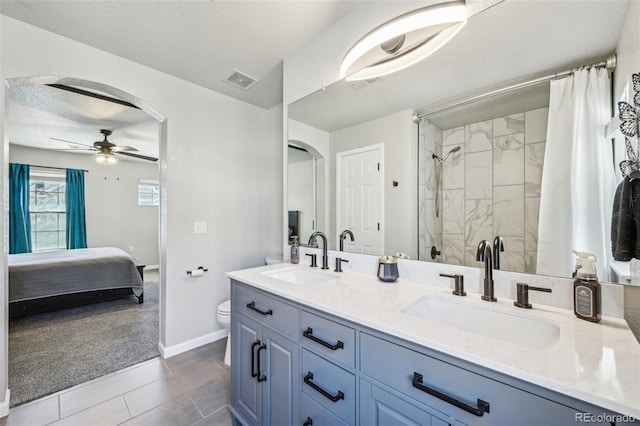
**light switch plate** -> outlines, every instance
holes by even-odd
[[[194,224],[194,234],[206,234],[207,232],[207,222],[205,221],[195,221]]]

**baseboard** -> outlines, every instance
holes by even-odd
[[[11,390],[7,389],[4,400],[0,403],[0,418],[3,417],[8,416],[9,412],[10,404],[10,391]]]
[[[144,269],[145,271],[150,270],[157,270],[159,269],[159,265],[146,265]]]
[[[157,345],[162,357],[166,359],[187,351],[227,337],[228,333],[226,329],[222,329],[215,332],[195,338],[179,344],[165,347],[161,342]]]

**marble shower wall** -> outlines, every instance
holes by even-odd
[[[442,256],[438,256],[435,260],[431,260],[431,247],[435,245],[440,251],[442,247],[442,209],[436,218],[435,207],[436,192],[435,188],[436,178],[436,165],[437,161],[432,158],[433,154],[440,157],[442,153],[442,130],[426,120],[422,120],[419,125],[418,139],[419,183],[419,198],[418,202],[419,212],[419,222],[418,226],[419,234],[419,260],[436,261],[442,261]],[[440,192],[440,200],[442,195]]]
[[[535,273],[540,189],[546,134],[548,108],[533,110],[442,131],[442,155],[459,145],[460,150],[448,158],[443,167],[441,186],[442,201],[441,242],[442,252],[441,261],[445,263],[470,266],[481,266],[475,259],[476,248],[481,239],[492,241],[496,235],[501,235],[505,242],[505,252],[501,253],[501,269],[509,271]],[[431,123],[425,123],[425,151],[430,146],[429,135],[438,132]],[[436,228],[433,234],[436,242],[440,238]],[[421,214],[421,220],[429,221]],[[425,205],[430,200],[425,196]],[[433,144],[437,146],[437,136]]]

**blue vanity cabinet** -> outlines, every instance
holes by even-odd
[[[232,280],[232,394],[230,408],[238,424],[256,426],[312,425],[317,426],[388,426],[405,425],[452,426],[477,425],[560,426],[575,424],[581,413],[610,416],[617,414],[580,400],[447,354],[289,300]],[[590,419],[589,424],[607,426],[611,423]]]
[[[356,425],[356,415],[357,403],[355,369],[356,337],[354,328],[309,310],[301,309],[302,374],[303,378],[302,390],[303,394],[303,402],[301,412],[301,424],[311,421],[313,425]]]
[[[460,361],[442,354],[432,353],[428,349],[411,345],[386,336],[384,337],[360,332],[361,373],[401,394],[406,402],[444,413],[451,423],[459,422],[470,425],[562,426],[576,423],[576,413],[587,412],[603,414],[604,410],[553,393],[525,383],[511,384],[499,380],[495,373],[488,375],[480,374],[481,367],[463,368]],[[385,405],[385,416],[389,413],[389,407]],[[600,425],[611,425],[607,423],[589,423]]]
[[[360,424],[364,425],[377,426],[419,425],[422,426],[462,426],[462,424],[441,413],[434,412],[433,410],[427,410],[426,407],[419,407],[404,397],[375,385],[366,380],[361,379],[359,392],[360,398]]]
[[[298,425],[301,387],[300,372],[300,349],[297,341],[288,334],[296,336],[299,329],[299,313],[298,309],[282,301],[242,285],[233,285],[232,290],[233,309],[232,314],[232,384],[231,409],[238,422],[252,426],[273,425],[291,426]]]

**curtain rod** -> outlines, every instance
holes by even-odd
[[[67,168],[58,167],[50,166],[31,165],[30,165],[29,165],[30,167],[43,168],[48,169],[67,170]],[[89,170],[83,169],[79,169],[86,173],[89,173]]]
[[[553,74],[538,78],[515,84],[499,89],[491,91],[455,102],[423,112],[416,112],[413,117],[414,122],[419,123],[419,121],[428,116],[437,113],[443,112],[453,108],[463,106],[478,101],[498,95],[533,86],[553,80],[563,78],[572,75],[575,70],[583,68],[601,68],[606,67],[611,72],[616,69],[617,58],[615,52],[605,60],[594,64],[587,65],[562,72]]]

